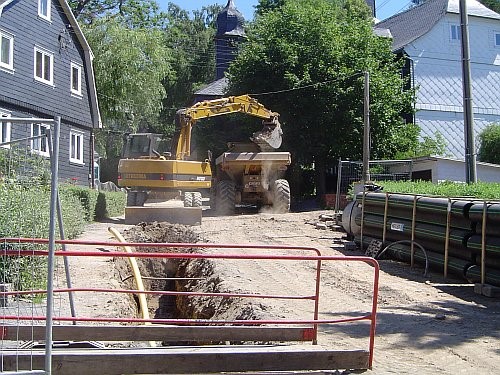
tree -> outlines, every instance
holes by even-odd
[[[201,10],[193,12],[193,18],[189,17],[189,13],[174,4],[170,4],[167,13],[168,24],[165,30],[165,37],[166,43],[175,57],[172,62],[172,67],[175,72],[174,76],[167,77],[163,82],[167,95],[164,101],[164,109],[161,116],[169,123],[173,123],[175,113],[179,108],[191,105],[193,93],[200,87],[214,78],[215,66],[215,48],[213,40],[215,33],[215,19],[221,8],[220,6],[203,7]]]
[[[493,163],[496,164],[500,164],[500,124],[495,123],[489,125],[480,133],[479,138],[480,143],[479,154],[479,160],[483,162]]]
[[[322,179],[326,165],[333,165],[338,157],[361,160],[362,156],[363,114],[363,71],[370,71],[372,147],[372,158],[391,158],[399,151],[409,150],[415,145],[418,132],[417,126],[404,124],[399,114],[412,111],[413,92],[402,92],[401,63],[395,60],[395,56],[391,51],[391,41],[374,35],[372,30],[371,13],[364,0],[311,0],[306,2],[297,0],[286,0],[279,10],[268,10],[259,17],[248,31],[248,40],[229,69],[230,89],[232,93],[268,93],[257,97],[268,107],[280,113],[283,124],[285,148],[291,151],[295,163],[315,166],[317,177],[317,191],[320,195],[325,187]]]
[[[158,3],[154,0],[69,0],[68,3],[72,9],[75,16],[80,24],[90,24],[101,19],[108,18],[120,17],[123,22],[131,27],[145,27],[158,26],[162,24],[165,18],[165,14],[161,12]]]
[[[171,67],[172,54],[165,44],[164,33],[158,28],[129,28],[120,17],[107,17],[98,19],[82,28],[95,55],[93,63],[98,97],[104,128],[96,133],[96,147],[100,155],[104,158],[101,164],[104,180],[116,181],[118,157],[121,153],[123,133],[133,132],[140,126],[147,128],[149,124],[157,123],[166,93],[162,83],[165,78],[173,74]]]
[[[481,3],[490,9],[500,14],[500,1],[498,0],[479,0]]]
[[[105,18],[94,22],[90,27],[85,27],[84,32],[95,55],[94,66],[98,97],[103,117],[106,121],[130,122],[133,128],[137,126],[139,121],[155,121],[162,107],[162,101],[165,96],[162,80],[172,74],[170,63],[172,56],[170,51],[166,46],[163,32],[158,29],[129,28],[116,19],[110,18]]]
[[[257,6],[256,7],[256,13],[257,15],[261,15],[267,11],[276,10],[282,6],[283,6],[286,0],[259,0],[259,2]]]
[[[422,136],[422,141],[417,143],[413,148],[407,151],[403,152],[398,152],[395,157],[397,159],[405,159],[417,157],[430,156],[432,155],[437,156],[445,156],[446,150],[446,140],[441,133],[437,132],[434,134],[434,138],[427,136]]]

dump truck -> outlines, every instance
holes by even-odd
[[[171,196],[180,196],[184,203],[184,207],[201,207],[203,198],[209,198],[211,207],[221,214],[233,214],[237,205],[269,205],[277,212],[288,212],[290,208],[290,190],[288,182],[284,177],[286,171],[291,162],[291,153],[274,151],[282,145],[282,131],[278,113],[269,110],[256,100],[247,95],[241,95],[199,102],[188,108],[180,109],[176,114],[176,133],[171,143],[170,151],[155,149],[160,143],[160,135],[146,133],[129,135],[125,144],[123,156],[118,165],[118,185],[128,190],[127,206],[142,206],[151,192],[160,192]],[[231,113],[242,113],[263,119],[263,129],[252,134],[250,141],[245,143],[228,142],[228,150],[214,160],[210,156],[202,161],[191,160],[191,132],[198,120]]]

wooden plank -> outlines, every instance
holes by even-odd
[[[263,342],[306,341],[312,341],[314,337],[313,327],[291,327],[233,326],[178,326],[156,325],[128,326],[103,326],[81,325],[54,325],[52,333],[54,341],[159,341],[168,342],[191,341],[230,341],[234,342],[249,341]],[[4,326],[3,340],[37,341],[45,339],[45,326]]]
[[[292,371],[311,370],[368,369],[369,351],[358,350],[342,351],[330,350],[313,346],[274,346],[256,345],[254,346],[183,347],[116,349],[92,349],[86,350],[80,349],[64,350],[54,349],[53,354],[53,375],[114,375],[139,373],[144,374],[188,374],[257,371]],[[33,351],[21,351],[4,351],[2,357],[4,370],[30,368],[43,368],[44,362],[44,352],[39,350]]]

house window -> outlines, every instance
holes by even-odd
[[[495,32],[494,35],[495,45],[496,47],[500,47],[500,32]]]
[[[450,25],[450,37],[452,41],[460,41],[461,39],[461,30],[460,25],[458,25],[452,24],[454,25]]]
[[[38,0],[38,15],[43,18],[50,21],[51,19],[51,0]]]
[[[71,130],[70,133],[70,162],[72,162],[82,164],[84,163],[83,158],[83,143],[84,137],[83,133]]]
[[[31,147],[32,151],[41,155],[49,156],[48,144],[46,136],[34,139],[32,139],[31,143]],[[49,128],[49,125],[41,124],[37,124],[32,124],[32,129],[31,134],[33,137],[36,136],[46,135]]]
[[[81,66],[74,63],[71,63],[71,91],[72,93],[80,96],[82,95],[81,88],[81,74],[82,68]]]
[[[10,138],[11,128],[11,123],[4,120],[6,118],[10,117],[10,114],[2,112],[0,112],[0,143],[10,142],[11,136]],[[10,148],[10,145],[2,145],[2,147]]]
[[[49,84],[53,86],[53,54],[36,47],[35,46],[34,53],[34,74],[35,80]]]
[[[0,67],[6,69],[13,70],[13,46],[14,40],[13,36],[1,31],[0,32]]]

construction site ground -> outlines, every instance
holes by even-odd
[[[472,285],[453,278],[444,279],[439,272],[433,271],[425,278],[421,268],[411,269],[408,264],[387,260],[380,260],[381,270],[374,366],[369,374],[500,374],[500,300],[475,294]],[[216,217],[205,211],[201,226],[186,227],[186,232],[195,231],[201,242],[222,243],[308,246],[318,248],[323,255],[363,255],[358,251],[345,251],[341,241],[346,236],[341,230],[317,229],[315,225],[321,214],[331,214],[331,211],[311,210],[284,214],[244,212],[234,216]],[[368,312],[370,307],[372,268],[364,263],[325,262],[322,277],[321,318],[356,315]],[[261,283],[263,291],[270,285],[276,286],[285,294],[310,294],[310,283],[304,282],[311,276],[311,264],[305,264],[291,269],[289,263],[262,261],[239,262],[233,261],[214,268],[221,283],[241,291],[249,281]],[[73,287],[119,287],[120,281],[116,271],[116,263],[105,258],[80,258],[70,264]],[[368,331],[366,323],[342,323],[320,329],[318,343],[333,349],[368,349]],[[112,295],[75,294],[75,303],[78,315],[131,316],[136,314],[136,306],[131,306],[130,299]],[[286,301],[270,299],[254,306],[249,315],[287,318],[303,312],[308,317],[309,311],[299,311]],[[138,227],[124,224],[124,218],[117,218],[108,222],[90,224],[80,240],[112,240],[107,227],[113,227],[124,233]],[[139,229],[154,237],[159,225],[147,225]]]

